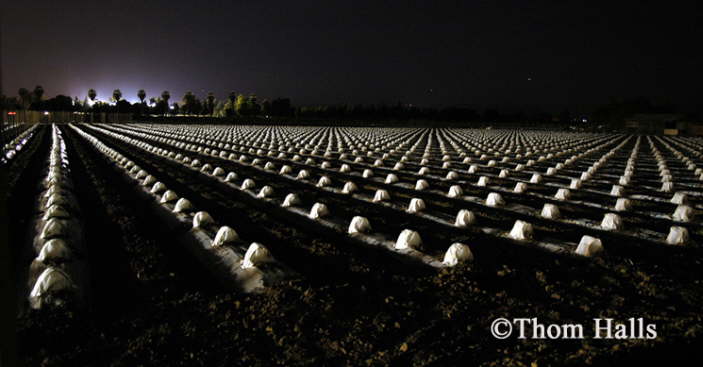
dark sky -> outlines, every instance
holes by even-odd
[[[294,104],[403,102],[424,105],[466,104],[476,107],[537,107],[551,110],[607,102],[610,97],[646,96],[691,108],[700,107],[703,82],[701,47],[703,17],[694,2],[654,1],[611,1],[601,5],[586,1],[454,1],[440,0],[420,2],[346,1],[119,1],[1,1],[3,90],[13,96],[19,87],[42,85],[49,96],[61,93],[83,98],[90,87],[97,89],[99,98],[107,99],[114,88],[120,88],[127,99],[136,100],[136,90],[143,87],[151,97],[167,89],[177,101],[188,89],[201,96],[212,90],[222,99],[229,90],[257,94],[259,98],[289,96]]]

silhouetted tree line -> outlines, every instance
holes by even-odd
[[[227,119],[239,117],[256,118],[292,118],[296,119],[394,121],[425,120],[455,122],[505,123],[526,121],[540,123],[556,123],[565,125],[580,121],[581,117],[576,118],[567,110],[554,114],[541,111],[528,111],[508,112],[495,109],[487,109],[480,112],[472,108],[459,106],[441,107],[423,107],[399,102],[393,105],[382,104],[360,105],[349,105],[345,104],[308,106],[293,106],[289,98],[264,99],[260,102],[255,94],[246,95],[232,91],[223,100],[218,100],[211,91],[203,99],[188,90],[178,102],[171,102],[170,91],[164,91],[159,95],[149,97],[143,88],[136,93],[140,102],[132,103],[124,99],[120,89],[115,89],[109,99],[111,103],[100,100],[95,89],[90,89],[83,100],[63,95],[58,95],[52,98],[44,99],[44,89],[38,84],[32,91],[25,88],[20,88],[16,97],[0,96],[0,107],[4,109],[17,109],[51,111],[78,111],[94,113],[129,113],[136,117],[153,115],[162,116],[206,116]],[[672,104],[656,104],[643,97],[631,99],[613,99],[608,103],[594,109],[590,114],[589,121],[600,123],[613,124],[621,123],[629,116],[640,113],[676,113],[677,109]],[[689,114],[688,118],[697,119],[701,116]]]
[[[610,103],[597,107],[592,114],[593,120],[611,124],[616,124],[624,122],[626,118],[635,114],[653,114],[668,113],[673,114],[679,112],[675,106],[669,103],[660,104],[656,104],[647,98],[643,97],[629,99],[611,99]],[[700,118],[693,113],[689,113],[687,117],[693,119]]]
[[[201,99],[190,91],[186,92],[180,101],[171,103],[171,96],[169,91],[163,91],[160,95],[148,98],[147,94],[142,88],[136,93],[140,102],[131,103],[123,98],[123,93],[119,89],[115,89],[107,102],[99,99],[95,89],[89,89],[85,98],[81,100],[77,97],[72,98],[64,95],[58,95],[49,99],[43,99],[44,89],[38,86],[31,92],[25,88],[19,88],[17,97],[10,97],[0,96],[0,107],[9,110],[69,111],[79,111],[95,113],[130,113],[136,116],[155,115],[192,115],[217,117],[252,116],[278,116],[283,117],[292,116],[294,111],[289,98],[277,98],[270,101],[266,99],[260,102],[255,94],[246,95],[233,92],[229,93],[227,99],[218,101],[212,92]]]
[[[0,105],[3,109],[22,110],[64,111],[75,111],[74,102],[71,97],[63,95],[58,95],[49,99],[43,99],[44,94],[44,90],[42,86],[38,85],[31,91],[25,88],[19,88],[17,97],[12,97],[0,96]]]
[[[304,106],[295,108],[295,116],[303,118],[355,119],[378,120],[395,120],[399,121],[414,120],[427,120],[457,122],[494,122],[492,123],[523,121],[548,122],[552,121],[552,115],[548,113],[539,111],[521,112],[501,112],[495,109],[488,109],[480,113],[473,108],[452,106],[439,108],[431,107],[422,107],[401,103],[393,105],[378,104],[374,105],[336,105]]]

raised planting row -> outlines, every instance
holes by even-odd
[[[318,186],[332,186],[327,182],[329,177],[339,177],[342,192],[359,187],[379,190],[379,186],[385,185],[391,190],[404,191],[405,207],[416,196],[428,203],[428,199],[421,196],[434,194],[437,205],[427,205],[433,210],[447,206],[452,200],[452,196],[469,205],[474,205],[479,209],[488,209],[491,214],[506,212],[523,221],[545,223],[557,237],[557,242],[569,240],[561,238],[564,227],[598,236],[613,236],[618,243],[627,240],[641,243],[684,244],[688,240],[697,241],[701,227],[699,222],[692,220],[697,205],[692,203],[687,206],[688,197],[686,192],[676,192],[672,198],[672,214],[668,216],[642,213],[632,202],[645,201],[635,198],[605,196],[614,202],[614,209],[592,202],[572,199],[578,195],[578,189],[558,188],[554,197],[524,192],[526,183],[518,182],[514,191],[486,185],[487,177],[481,177],[475,186],[452,177],[444,178],[405,172],[397,166],[395,170],[372,167],[375,171],[382,170],[390,171],[383,180],[374,178],[372,169],[360,167],[356,171],[352,168],[356,163],[342,163],[338,168],[327,159],[318,166],[311,156],[304,163],[298,153],[286,161],[285,152],[250,148],[248,151],[217,142],[218,151],[203,144],[190,144],[186,147],[180,140],[161,137],[152,137],[146,133],[132,132],[133,136],[172,148],[182,144],[184,149],[210,157],[263,168],[271,173],[281,166],[280,173],[284,175],[292,171],[291,167],[301,168],[296,177],[303,180],[310,179],[318,180]],[[448,188],[446,196],[432,187]],[[514,227],[513,221],[504,224],[506,231]],[[385,195],[382,191],[377,199],[375,194],[370,195],[382,202]],[[403,175],[411,177],[404,182],[398,178]],[[319,176],[313,177],[309,172],[320,172]],[[344,181],[344,176],[357,182]],[[453,179],[462,186],[452,185]],[[657,207],[667,207],[662,203],[657,203]],[[541,180],[539,176],[531,181]]]
[[[455,236],[476,237],[477,232],[484,235],[482,239],[489,243],[497,238],[494,235],[526,244],[534,244],[553,249],[559,250],[561,243],[551,243],[543,241],[534,241],[531,235],[536,232],[531,224],[524,221],[512,219],[502,223],[508,227],[501,231],[491,228],[476,229],[470,227],[475,215],[470,211],[457,209],[450,218],[443,219],[423,211],[424,199],[407,197],[409,204],[398,206],[389,205],[383,197],[387,192],[378,190],[373,197],[364,198],[363,194],[350,192],[356,190],[353,183],[346,182],[343,188],[336,190],[330,187],[326,182],[328,178],[322,176],[316,183],[306,182],[305,177],[296,181],[296,177],[290,177],[285,173],[277,174],[265,165],[262,169],[255,163],[251,165],[240,162],[224,159],[200,153],[203,162],[209,159],[213,164],[206,163],[200,168],[200,160],[194,163],[198,168],[207,172],[218,169],[212,165],[219,164],[226,166],[235,166],[246,171],[247,178],[251,178],[253,173],[265,178],[267,184],[276,185],[280,177],[287,178],[280,185],[303,187],[306,191],[317,190],[329,197],[328,201],[338,202],[343,206],[345,202],[351,200],[364,206],[364,211],[375,212],[386,212],[379,215],[381,223],[384,223],[383,217],[388,217],[388,213],[395,216],[411,217],[424,224],[427,232],[418,231],[423,237],[432,235],[438,225],[445,228],[444,234],[454,233]],[[585,238],[576,238],[571,248],[571,252],[577,248],[577,243],[581,242],[587,247],[586,243],[598,244],[598,240],[589,235]],[[170,152],[174,159],[184,161],[189,165],[193,165],[192,160],[186,155],[175,152]],[[435,206],[440,208],[442,201],[453,201],[442,194],[433,199],[441,204]],[[462,200],[456,199],[457,205],[461,205]],[[306,177],[307,171],[300,171]],[[499,200],[498,195],[491,195]],[[400,247],[404,245],[395,243]],[[283,166],[282,171],[287,167]]]
[[[689,354],[700,336],[701,270],[701,138],[511,130],[115,124],[39,124],[20,152],[6,165],[11,178],[9,227],[13,254],[20,300],[26,308],[17,321],[20,354],[28,365],[391,365],[560,365],[632,364],[632,355],[647,359],[646,353]],[[515,318],[527,315],[546,323],[590,324],[595,318],[610,318],[625,325],[632,316],[656,324],[657,339],[557,340],[495,339],[489,331],[496,318]]]
[[[578,178],[563,179],[554,173],[561,169],[568,171],[570,166],[578,167],[584,161],[588,162],[588,156],[599,150],[594,148],[573,156],[562,163],[556,163],[555,167],[544,168],[547,172],[540,173],[528,167],[539,167],[552,158],[567,153],[574,149],[568,149],[554,154],[550,153],[535,160],[529,159],[523,164],[518,162],[514,167],[500,168],[501,164],[484,154],[470,165],[472,158],[466,156],[466,152],[460,152],[459,157],[464,156],[462,163],[466,171],[459,169],[452,171],[445,167],[451,164],[451,156],[445,153],[441,159],[443,167],[439,168],[440,172],[435,172],[430,169],[432,162],[427,159],[433,155],[425,150],[420,161],[421,166],[415,174],[413,165],[407,157],[411,157],[416,153],[411,153],[416,147],[412,147],[402,156],[395,161],[391,153],[385,153],[380,157],[375,159],[367,157],[365,163],[364,154],[359,155],[359,149],[353,149],[350,155],[346,153],[337,154],[340,161],[351,160],[354,154],[353,163],[358,163],[360,168],[364,166],[378,169],[384,172],[391,172],[395,171],[401,174],[440,178],[444,178],[454,181],[474,180],[476,186],[503,187],[508,191],[514,191],[529,196],[534,193],[539,193],[543,191],[554,193],[554,186],[570,189],[569,199],[579,201],[580,189],[587,194],[601,196],[594,201],[612,200],[614,207],[616,202],[613,196],[623,195],[622,187],[612,190],[609,185],[606,192],[588,189],[589,183],[600,182],[592,177],[599,169],[611,154],[601,157],[599,161],[587,166],[583,173],[577,170]],[[265,144],[260,144],[233,146],[225,143],[221,147],[222,141],[242,141],[246,144],[249,140],[245,137],[234,137],[227,135],[227,140],[220,139],[218,144],[215,140],[207,140],[212,148],[215,143],[219,149],[249,150],[249,153],[265,154],[269,157],[285,154],[285,147],[279,146],[277,150],[269,144],[267,153]],[[334,157],[336,153],[328,147],[324,154],[321,154],[317,148],[311,149],[302,149],[292,157],[292,160],[302,162],[305,157],[305,162],[316,163],[314,159]],[[180,134],[176,132],[176,136],[183,141],[204,145],[203,135],[210,138],[203,133],[200,138],[188,137],[188,134]],[[634,197],[633,202],[633,207],[642,211],[651,210],[647,206],[648,202]],[[662,198],[652,198],[658,201],[648,206],[661,209],[669,207],[661,204]],[[362,146],[361,152],[367,151],[365,155],[371,157],[381,148],[375,148],[373,152]],[[156,131],[145,131],[150,134],[160,136],[172,137],[173,133],[160,133]],[[354,167],[350,162],[344,162],[340,168],[341,171],[348,168],[343,165]],[[287,153],[295,153],[299,143],[294,147],[287,148]],[[511,162],[512,157],[502,157],[501,162]],[[329,162],[322,162],[322,166],[330,166]],[[585,143],[579,147],[581,149],[590,145]],[[529,151],[524,155],[528,157],[534,153]],[[694,198],[701,195],[694,191]],[[480,160],[487,160],[486,164],[481,164]],[[624,183],[630,177],[621,178]],[[517,154],[516,158],[523,158],[521,154]],[[599,171],[606,171],[610,168],[604,168]],[[661,214],[672,214],[668,211]],[[411,166],[412,171],[405,166]],[[389,152],[395,152],[394,148]],[[625,175],[631,176],[631,172]],[[393,170],[387,167],[392,166]],[[211,149],[206,145],[206,149]],[[577,162],[577,158],[582,158]],[[468,176],[463,174],[468,172]]]
[[[97,128],[91,128],[99,133],[103,133],[121,142],[120,147],[130,146],[133,142],[138,151],[132,154],[148,155],[152,151],[166,158],[176,168],[185,171],[209,187],[211,191],[231,191],[237,195],[237,199],[269,213],[284,221],[326,236],[333,236],[347,242],[386,249],[404,258],[410,262],[414,261],[436,267],[452,266],[462,260],[472,258],[469,249],[464,245],[457,243],[444,249],[445,255],[440,262],[418,250],[421,238],[414,230],[400,230],[391,238],[379,232],[374,232],[368,218],[353,214],[341,203],[333,203],[322,198],[315,202],[315,196],[305,191],[297,190],[295,186],[286,186],[273,182],[262,187],[257,187],[256,181],[263,181],[259,176],[241,177],[233,171],[227,172],[222,167],[213,167],[209,164],[201,165],[197,159],[193,159],[194,164],[184,164],[179,160],[168,158],[168,155],[149,144],[134,142],[118,134]],[[383,213],[373,214],[378,218],[383,218]],[[175,172],[169,168],[168,172]],[[238,185],[235,181],[242,181]]]
[[[177,240],[207,266],[225,287],[238,289],[249,292],[259,290],[266,285],[284,278],[289,271],[275,260],[263,244],[256,242],[246,243],[232,227],[218,224],[208,212],[196,210],[195,205],[185,198],[181,197],[150,173],[88,133],[71,126],[75,131],[124,174],[126,178],[136,184],[136,194],[140,200],[150,202],[156,218],[159,223],[178,233]]]
[[[36,132],[39,125],[30,125],[22,124],[14,127],[3,133],[4,134],[8,134],[11,140],[2,147],[0,159],[0,166],[8,164],[12,161],[32,138]]]
[[[66,145],[61,131],[53,124],[51,130],[51,146],[49,152],[47,173],[41,184],[42,190],[37,200],[38,204],[31,222],[28,236],[31,240],[28,246],[22,250],[25,259],[32,259],[26,277],[21,277],[26,285],[26,297],[31,308],[38,309],[50,304],[56,305],[69,302],[80,307],[87,303],[88,277],[85,259],[85,242],[80,208],[75,197],[69,159],[66,150]]]

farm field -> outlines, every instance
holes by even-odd
[[[19,355],[28,365],[117,366],[154,365],[224,366],[235,365],[484,365],[488,366],[607,365],[645,361],[657,354],[692,353],[702,343],[703,254],[703,138],[497,129],[184,125],[136,124],[42,124],[8,130],[12,141],[3,147],[2,164],[8,175],[9,229],[16,275]],[[491,323],[498,318],[537,318],[543,323],[591,324],[594,318],[611,318],[623,324],[636,317],[657,325],[657,338],[560,340],[496,338],[490,332]]]

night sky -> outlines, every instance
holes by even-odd
[[[145,88],[148,98],[169,89],[175,102],[189,89],[201,97],[211,90],[221,99],[231,90],[265,98],[290,97],[295,105],[338,103],[410,103],[418,105],[465,105],[478,107],[563,109],[606,103],[612,97],[644,96],[690,109],[700,109],[703,81],[701,46],[703,17],[695,2],[641,1],[613,1],[601,6],[585,1],[428,1],[424,2],[340,1],[208,1],[206,5],[196,1],[1,1],[3,93],[15,96],[19,87],[43,86],[48,97],[59,93],[84,98],[89,88],[96,88],[99,98],[108,99],[113,89],[120,88],[125,98],[135,102],[137,89]]]

